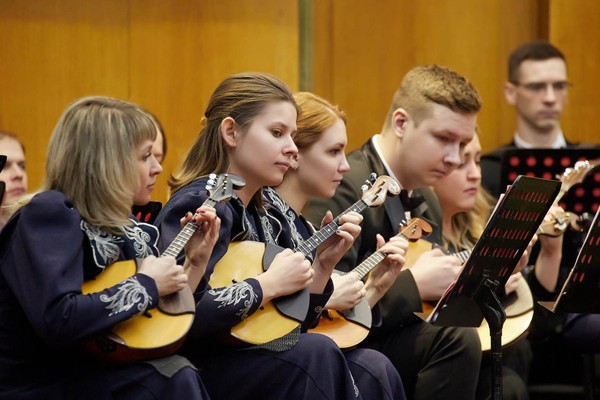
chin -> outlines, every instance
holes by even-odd
[[[147,204],[151,201],[150,197],[146,197],[148,198],[136,198],[133,200],[133,204],[136,206],[143,206]]]
[[[336,187],[325,191],[318,194],[314,197],[319,197],[328,199],[333,197],[334,196],[337,189],[337,185]]]
[[[270,177],[265,180],[269,182],[265,185],[262,186],[276,186],[280,185],[283,181],[284,177],[284,175],[280,175],[282,176],[274,177]]]
[[[430,176],[424,181],[416,185],[415,184],[415,188],[419,188],[435,186],[441,179],[445,178],[446,174],[445,176]]]
[[[550,134],[558,125],[558,121],[554,120],[543,120],[538,123],[538,128],[540,132],[545,132],[543,133]]]
[[[465,202],[460,207],[462,212],[467,212],[472,211],[475,206],[475,202],[470,200]]]

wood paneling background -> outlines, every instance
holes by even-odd
[[[228,74],[249,70],[270,72],[285,80],[294,91],[300,89],[300,75],[311,78],[302,85],[338,104],[349,114],[350,150],[380,130],[393,94],[404,74],[416,64],[437,63],[449,66],[468,77],[480,91],[485,105],[479,117],[484,151],[511,139],[514,127],[514,112],[503,100],[502,85],[506,77],[506,59],[511,50],[524,41],[547,37],[566,53],[573,87],[563,126],[570,140],[597,141],[600,116],[595,110],[600,102],[598,65],[600,60],[600,1],[583,0],[379,0],[375,2],[363,0],[47,0],[0,0],[0,128],[16,132],[26,144],[31,191],[42,182],[47,141],[61,112],[74,98],[95,93],[136,101],[156,114],[167,130],[169,150],[154,198],[165,201],[167,173],[176,166],[197,133],[203,109],[213,88]],[[312,70],[300,71],[300,38],[310,38]],[[299,2],[309,3],[310,17],[300,23]],[[301,29],[310,29],[310,35],[302,34]]]
[[[179,0],[175,1],[149,0],[44,0],[0,0],[0,129],[10,130],[22,137],[26,147],[31,190],[36,190],[43,178],[47,143],[57,119],[68,103],[81,96],[95,94],[112,96],[136,102],[156,114],[165,127],[169,146],[163,174],[159,177],[154,198],[165,201],[167,175],[179,162],[199,131],[199,121],[212,90],[224,78],[233,73],[252,70],[272,73],[287,82],[293,90],[298,90],[298,13],[296,0]]]
[[[469,0],[445,0],[411,1],[379,0],[377,9],[362,0],[332,0],[324,2],[315,1],[314,23],[315,35],[315,78],[321,70],[329,73],[327,79],[314,80],[313,90],[340,105],[348,113],[349,147],[354,148],[362,144],[367,138],[381,129],[394,93],[405,73],[416,65],[435,63],[445,65],[461,73],[471,80],[482,96],[484,105],[479,118],[483,148],[489,149],[510,139],[514,130],[512,109],[505,103],[501,87],[506,78],[507,58],[512,49],[523,42],[540,36],[540,15],[545,14],[547,2],[532,0],[488,0],[484,2]]]
[[[585,0],[551,0],[549,14],[550,28],[549,40],[563,50],[568,61],[568,71],[570,80],[575,83],[569,94],[569,101],[566,108],[563,127],[566,135],[577,140],[595,143],[600,143],[600,31],[600,2]]]

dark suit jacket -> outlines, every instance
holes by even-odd
[[[344,179],[332,199],[312,198],[303,212],[308,220],[319,226],[321,221],[327,210],[337,216],[361,198],[361,187],[371,172],[381,175],[387,175],[387,171],[376,152],[370,139],[360,148],[352,152],[348,156],[350,171],[344,175]],[[348,272],[376,250],[376,233],[380,234],[387,240],[398,233],[400,223],[404,218],[404,209],[398,197],[387,197],[383,206],[363,210],[362,231],[352,247],[337,266],[337,269]],[[415,320],[414,311],[421,311],[421,301],[415,281],[409,271],[403,271],[379,304],[383,322],[382,327],[372,330],[372,335],[391,330]],[[430,189],[418,189],[413,195],[425,196],[427,206],[419,208],[411,215],[423,217],[432,225],[433,231],[428,240],[439,244],[441,240],[441,210],[436,197]],[[425,208],[423,214],[418,212]]]

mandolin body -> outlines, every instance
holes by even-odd
[[[109,334],[87,341],[84,345],[85,349],[98,358],[111,363],[120,363],[133,362],[164,357],[171,355],[180,347],[194,319],[195,303],[191,292],[187,286],[184,290],[160,299],[158,308],[150,309],[144,314],[131,318],[116,325]],[[86,281],[82,286],[82,293],[87,294],[96,293],[113,286],[135,274],[138,266],[134,260],[115,262],[108,267],[94,279]]]
[[[292,295],[279,298],[262,306],[247,318],[232,328],[230,333],[233,338],[247,344],[262,344],[284,336],[298,327],[307,315],[310,297],[308,288]],[[228,286],[235,282],[240,282],[246,279],[256,277],[267,269],[275,255],[282,251],[282,247],[253,241],[230,242],[228,250],[215,266],[209,281],[209,285],[214,288]]]

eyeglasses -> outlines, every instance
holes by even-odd
[[[573,86],[572,82],[564,81],[558,81],[556,82],[541,82],[519,83],[514,83],[515,86],[519,86],[524,88],[525,90],[535,94],[542,94],[547,92],[549,86],[551,86],[554,92],[558,92],[561,93],[566,92],[567,89]]]
[[[2,171],[5,165],[7,160],[7,156],[5,155],[0,155],[0,172]]]

